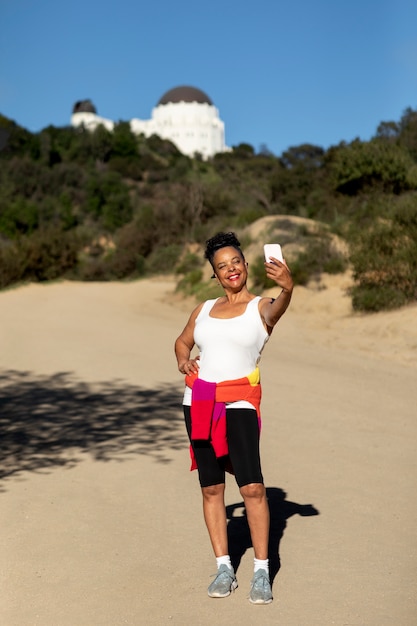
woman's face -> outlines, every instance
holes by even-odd
[[[239,251],[231,246],[224,247],[216,251],[213,258],[214,271],[220,283],[223,288],[231,288],[235,290],[246,284],[247,278],[247,265]]]

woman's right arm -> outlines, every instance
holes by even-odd
[[[191,314],[189,319],[184,329],[175,342],[175,353],[178,365],[178,369],[182,374],[197,373],[198,371],[198,365],[196,359],[190,359],[191,352],[195,344],[194,339],[194,335],[195,321],[204,303],[201,303]]]

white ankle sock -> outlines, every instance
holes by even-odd
[[[224,556],[216,557],[217,567],[218,568],[223,564],[227,565],[231,570],[232,567],[231,560],[229,555],[222,555]]]
[[[254,572],[256,572],[260,569],[264,569],[269,576],[269,559],[263,560],[255,558],[254,559]]]

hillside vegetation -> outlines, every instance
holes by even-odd
[[[236,145],[230,153],[219,154],[207,161],[182,155],[170,141],[133,135],[127,122],[120,122],[111,133],[100,127],[93,133],[81,129],[48,127],[35,135],[0,115],[0,289],[24,281],[43,281],[60,278],[95,281],[132,278],[161,273],[178,273],[178,287],[189,294],[210,286],[203,272],[201,249],[196,246],[219,230],[235,230],[245,248],[251,247],[254,228],[247,228],[258,220],[270,226],[271,237],[278,231],[297,284],[306,284],[322,272],[336,273],[351,268],[354,281],[351,294],[354,310],[373,311],[398,307],[417,299],[417,111],[407,108],[399,122],[382,122],[371,141],[343,142],[326,150],[309,144],[292,147],[277,157],[264,148],[257,154],[249,144]],[[252,281],[260,290],[266,287],[261,256],[255,256],[251,265]],[[259,235],[265,237],[265,227]]]

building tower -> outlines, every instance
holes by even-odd
[[[143,134],[147,137],[155,134],[174,143],[182,153],[191,156],[199,154],[204,158],[212,157],[217,153],[228,151],[225,142],[225,136],[224,122],[219,118],[219,113],[209,97],[202,90],[188,86],[180,86],[167,91],[159,100],[157,104],[153,109],[150,120],[143,120],[135,118],[130,121],[131,130],[136,134]],[[78,101],[74,106],[70,124],[75,127],[82,126],[93,131],[100,123],[111,131],[114,127],[114,122],[98,116],[95,108],[90,100]]]

